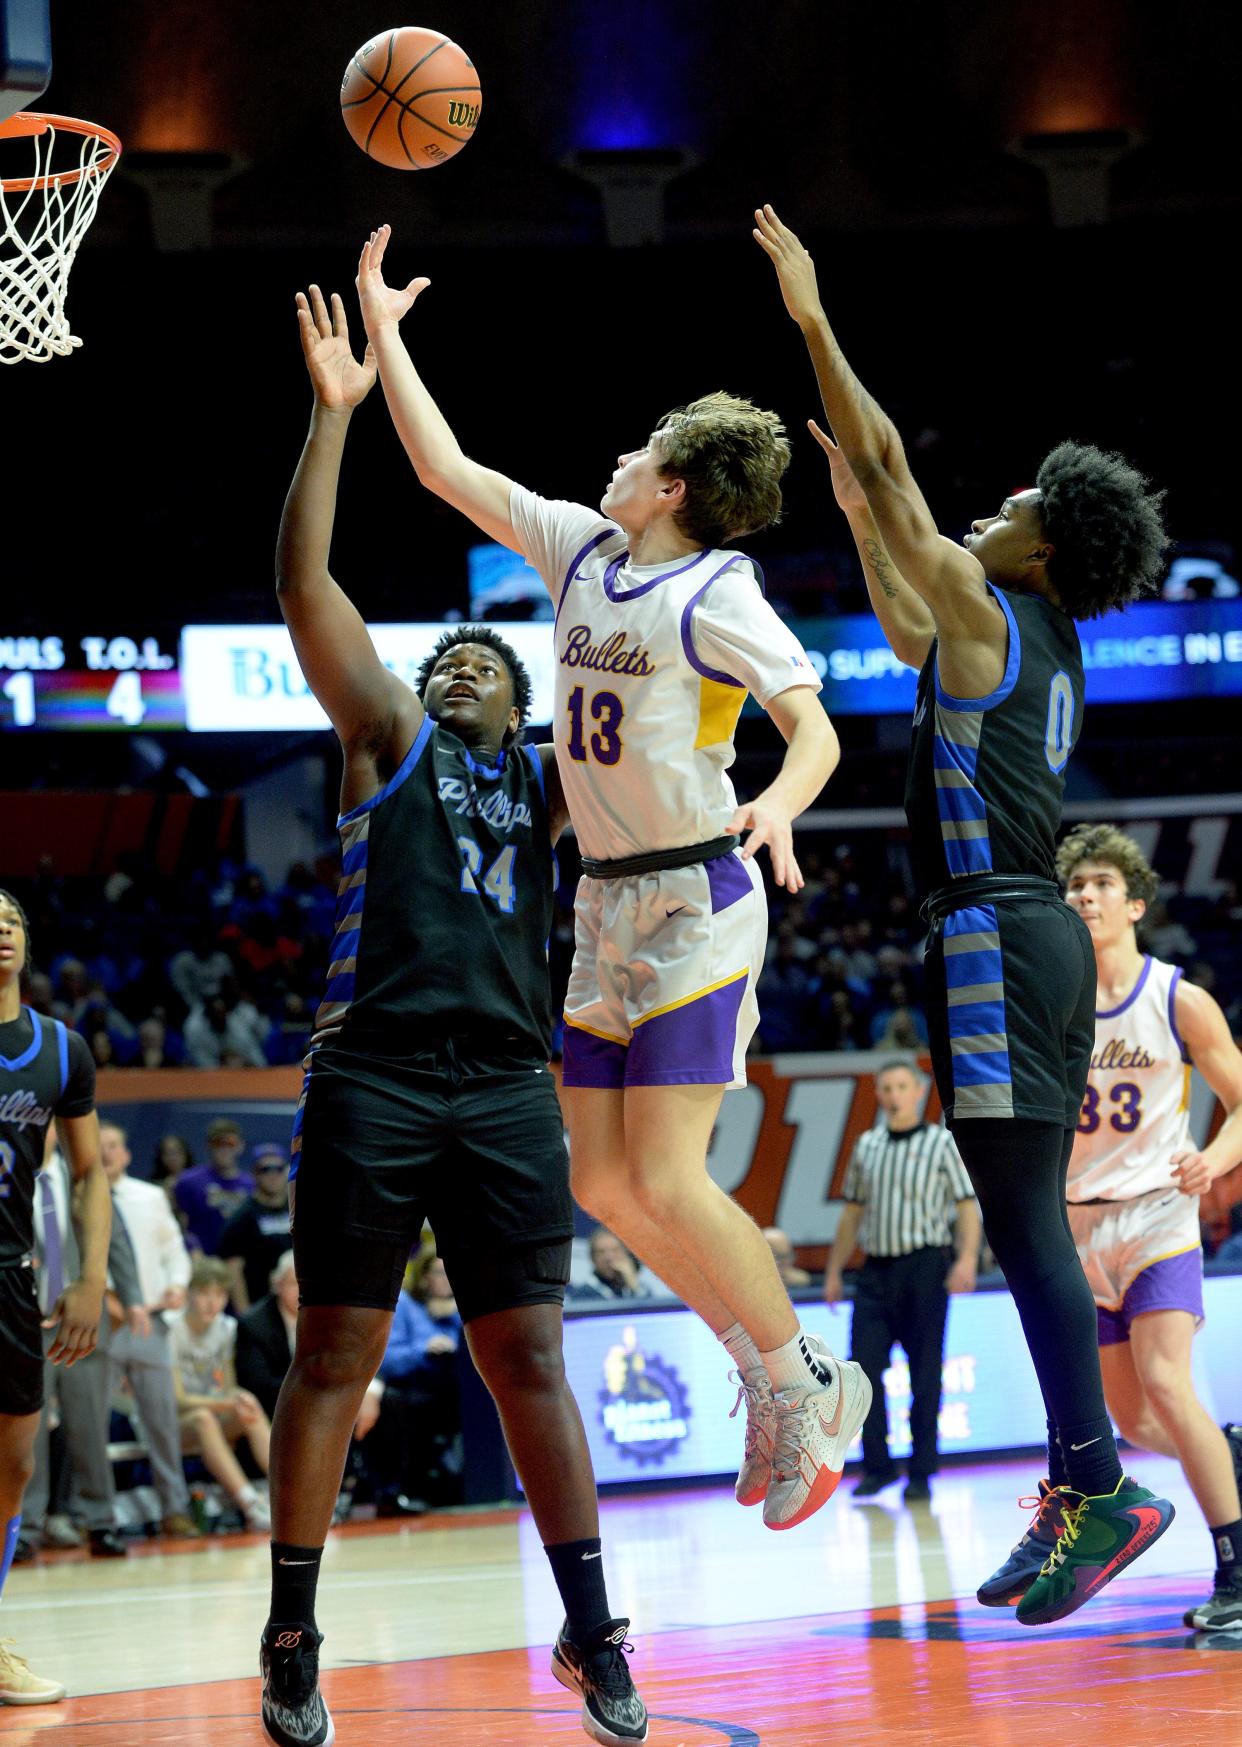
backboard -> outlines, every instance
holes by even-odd
[[[20,110],[32,108],[49,83],[52,69],[49,0],[0,0],[0,121]]]

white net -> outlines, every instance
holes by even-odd
[[[68,278],[79,244],[95,216],[101,193],[120,151],[110,134],[65,127],[63,118],[47,118],[39,131],[27,131],[27,116],[13,116],[2,137],[4,182],[0,182],[0,364],[37,361],[68,355],[83,342],[71,330],[65,308]],[[25,161],[17,168],[18,152]]]

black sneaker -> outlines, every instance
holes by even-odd
[[[597,1629],[583,1647],[569,1640],[567,1622],[562,1628],[553,1650],[551,1665],[553,1675],[563,1686],[580,1694],[583,1701],[581,1720],[586,1734],[603,1747],[627,1747],[647,1740],[647,1710],[632,1682],[624,1651],[633,1648],[625,1643],[629,1619],[612,1619]]]
[[[1210,1599],[1188,1610],[1184,1616],[1184,1623],[1190,1628],[1201,1631],[1242,1632],[1242,1578],[1227,1578],[1218,1570],[1216,1574],[1214,1590]]]
[[[1242,1489],[1242,1425],[1228,1422],[1221,1427],[1228,1442],[1233,1462],[1235,1476],[1238,1486]]]
[[[851,1496],[862,1500],[876,1495],[890,1485],[894,1484],[901,1476],[895,1468],[892,1472],[884,1474],[864,1473],[853,1487]]]
[[[295,1622],[287,1624],[269,1624],[262,1635],[260,1663],[263,1680],[261,1718],[267,1737],[279,1747],[327,1747],[336,1740],[332,1720],[318,1688],[318,1652],[323,1636],[309,1626]]]

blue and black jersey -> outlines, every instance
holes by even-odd
[[[905,800],[916,881],[924,895],[968,876],[1021,875],[1054,879],[1055,843],[1061,820],[1065,769],[1082,725],[1084,688],[1083,667],[1077,630],[1071,617],[1042,598],[991,588],[1009,623],[1006,669],[997,690],[981,699],[959,700],[945,692],[937,671],[937,641],[920,671]]]
[[[23,1005],[17,1018],[0,1025],[0,1266],[21,1261],[33,1248],[33,1200],[35,1179],[43,1161],[48,1125],[54,1116],[79,1117],[94,1110],[95,1065],[85,1040],[56,1020],[49,1020]]]
[[[500,751],[493,765],[477,760],[456,735],[427,718],[399,769],[377,794],[338,819],[343,867],[327,985],[316,1019],[311,1058],[339,1043],[354,1052],[398,1059],[449,1039],[495,1054],[546,1064],[549,1055],[551,1024],[547,944],[553,920],[555,870],[541,760],[532,746]]]

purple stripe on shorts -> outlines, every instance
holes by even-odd
[[[590,1088],[621,1089],[626,1081],[627,1046],[601,1038],[567,1023],[564,1028],[562,1074],[563,1085]]]
[[[704,867],[711,893],[713,916],[739,901],[753,894],[754,888],[743,864],[736,854],[730,853],[715,858],[705,863]]]
[[[1129,1287],[1118,1310],[1109,1310],[1097,1306],[1098,1345],[1114,1345],[1129,1339],[1130,1325],[1136,1316],[1151,1312],[1177,1310],[1188,1312],[1201,1324],[1204,1319],[1203,1292],[1203,1257],[1201,1248],[1196,1247],[1183,1253],[1158,1260],[1140,1271]]]
[[[707,1084],[726,1085],[734,1078],[733,1062],[737,1017],[747,986],[747,976],[739,976],[732,983],[640,1024],[633,1034],[625,1069],[625,1085]]]

